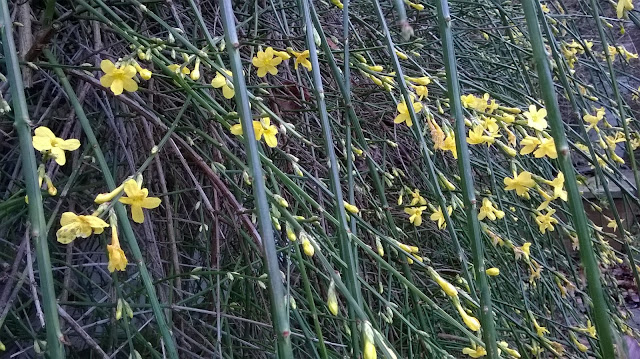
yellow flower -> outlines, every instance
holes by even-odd
[[[467,327],[473,331],[478,331],[481,327],[481,325],[478,319],[466,313],[466,312],[459,304],[458,306],[458,311],[464,322]]]
[[[446,224],[443,212],[442,211],[441,207],[438,207],[438,210],[435,211],[431,214],[430,219],[437,222],[439,229],[443,229],[446,228]],[[453,208],[450,206],[447,207],[447,212],[449,216],[452,214]]]
[[[425,86],[413,86],[414,89],[419,98],[420,102],[424,97],[428,96],[428,88]]]
[[[484,127],[481,125],[476,125],[473,129],[469,131],[469,136],[467,140],[469,144],[481,144],[486,143],[489,145],[494,144],[496,135],[484,135]]]
[[[66,212],[62,214],[60,222],[61,228],[56,233],[56,235],[58,242],[65,244],[71,243],[75,238],[88,238],[92,233],[99,234],[103,233],[103,229],[109,226],[104,220],[92,215],[81,215],[79,216],[71,212]]]
[[[527,136],[520,141],[521,146],[523,146],[520,151],[521,156],[522,155],[526,155],[532,153],[541,142],[537,137]]]
[[[273,52],[275,56],[280,57],[282,60],[283,61],[289,60],[291,57],[288,53],[284,51],[280,51],[274,50]]]
[[[420,226],[422,222],[422,214],[425,209],[426,211],[426,206],[422,206],[420,207],[410,207],[405,209],[404,211],[410,216],[409,219],[410,223],[414,224],[414,226]]]
[[[221,72],[217,72],[215,77],[211,82],[212,87],[217,88],[222,88],[223,95],[226,99],[230,99],[234,97],[235,92],[233,86]],[[227,76],[232,77],[232,72],[228,70],[223,70],[229,75]]]
[[[557,159],[557,153],[555,145],[553,138],[542,138],[537,150],[533,153],[536,158],[541,158],[547,156],[552,159]]]
[[[190,69],[185,66],[183,66],[176,64],[172,64],[168,66],[169,70],[177,74],[178,74],[182,77],[183,77],[190,74]]]
[[[407,2],[409,6],[410,6],[415,9],[419,11],[424,10],[424,5],[416,3],[411,2]]]
[[[505,216],[504,212],[495,208],[492,203],[488,198],[484,198],[478,216],[478,220],[483,220],[484,218],[488,218],[493,221],[497,219],[501,219]]]
[[[444,143],[441,149],[450,151],[455,159],[457,159],[458,158],[456,145],[455,140],[455,136],[454,134],[450,134],[444,139]]]
[[[417,77],[419,78],[413,77],[406,77],[407,80],[411,82],[415,83],[419,85],[425,86],[431,83],[431,79],[427,76],[422,76],[424,77]]]
[[[394,118],[394,123],[399,124],[406,122],[407,126],[410,127],[413,125],[408,109],[407,104],[403,101],[397,105],[397,110],[399,114]],[[416,114],[422,110],[423,106],[421,102],[412,102],[413,109]]]
[[[559,198],[563,200],[563,201],[567,201],[567,192],[563,189],[564,183],[564,176],[563,172],[559,172],[557,177],[550,183],[553,188],[554,192],[554,199]]]
[[[365,339],[364,343],[363,354],[363,358],[366,359],[377,359],[377,354],[376,349],[374,343],[370,340],[369,339]],[[339,0],[332,0],[332,2],[334,1],[338,1],[339,3]]]
[[[140,187],[134,179],[129,179],[124,184],[124,189],[126,196],[119,199],[120,203],[131,205],[131,211],[132,219],[137,223],[144,223],[144,214],[142,208],[151,209],[157,208],[161,204],[161,200],[156,197],[148,197],[148,189]]]
[[[546,328],[546,327],[541,326],[537,323],[536,319],[532,316],[532,320],[533,324],[538,336],[541,337],[545,336],[543,335],[545,334],[549,334],[549,332]]]
[[[545,118],[547,116],[547,112],[545,108],[537,109],[536,105],[529,105],[529,111],[524,112],[524,116],[528,119],[528,126],[529,126],[539,131],[544,131],[547,127],[547,122]]]
[[[414,206],[418,204],[422,205],[426,205],[427,203],[426,199],[420,195],[420,193],[419,189],[416,188],[411,194],[412,196],[411,205]]]
[[[456,298],[458,295],[458,291],[455,286],[448,281],[441,277],[434,269],[430,268],[428,268],[428,270],[432,278],[440,287],[445,293],[448,296],[452,298]]]
[[[80,141],[76,139],[71,139],[65,140],[55,136],[53,132],[47,127],[42,126],[35,129],[34,134],[35,134],[32,138],[32,144],[34,148],[42,153],[50,155],[61,166],[66,163],[65,151],[74,151],[80,147]]]
[[[474,349],[470,348],[467,347],[463,348],[462,353],[467,355],[474,359],[483,357],[487,355],[487,353],[484,347],[478,346]]]
[[[632,0],[618,0],[617,4],[616,9],[617,18],[621,19],[622,18],[627,14],[625,13],[631,10],[634,9],[634,4],[633,6]]]
[[[333,4],[337,7],[342,10],[344,6],[340,0],[330,0],[332,4]],[[375,350],[374,351],[375,353]]]
[[[129,92],[135,92],[138,88],[138,84],[133,79],[137,72],[135,67],[131,65],[123,65],[116,67],[114,63],[106,59],[101,61],[100,67],[105,74],[99,79],[102,86],[110,88],[115,95],[122,95],[123,89]]]
[[[607,224],[607,228],[612,228],[613,231],[617,231],[618,226],[616,221],[614,219],[610,219]]]
[[[554,231],[554,229],[553,224],[557,224],[558,223],[557,219],[553,218],[552,215],[557,211],[554,209],[548,209],[546,214],[541,214],[537,216],[536,217],[536,222],[538,223],[540,232],[544,234],[548,228],[549,231]]]
[[[545,13],[549,13],[550,11],[550,10],[546,4],[541,4],[542,11]]]
[[[255,56],[252,60],[252,64],[258,69],[256,74],[260,77],[266,76],[267,72],[275,76],[278,72],[276,66],[282,62],[282,58],[277,56],[274,57],[275,53],[272,47],[268,47],[265,51],[258,51]]]
[[[602,107],[597,109],[596,110],[596,115],[586,114],[583,116],[583,120],[588,123],[589,123],[589,127],[588,125],[587,130],[588,131],[592,128],[597,128],[598,123],[604,118],[605,112],[604,108]]]
[[[498,276],[500,274],[500,270],[497,268],[493,267],[486,270],[486,274],[490,276]]]
[[[294,69],[298,69],[298,65],[301,65],[305,67],[308,71],[312,71],[312,66],[310,61],[309,60],[309,50],[306,50],[302,52],[299,52],[292,50],[289,51],[295,56],[294,63]]]
[[[307,237],[306,235],[301,235],[301,244],[303,248],[304,253],[308,256],[311,257],[315,254],[315,249],[313,245]]]
[[[95,203],[100,204],[111,201],[112,200],[124,189],[124,184],[121,184],[120,186],[116,188],[112,191],[108,193],[104,193],[98,194],[94,200]]]
[[[572,341],[576,346],[578,350],[584,353],[585,353],[588,351],[588,347],[582,343],[578,341],[578,340],[574,334],[572,333],[570,333],[570,338],[571,336]]]
[[[503,350],[509,355],[515,358],[521,358],[521,356],[518,351],[514,350],[515,349],[508,348],[508,343],[504,341],[501,341],[497,343],[499,348]]]
[[[504,178],[505,190],[515,190],[519,196],[524,196],[528,194],[528,190],[534,186],[535,182],[532,178],[531,172],[524,171],[519,174],[515,175],[514,174],[514,178]]]
[[[263,136],[266,144],[270,147],[273,148],[277,146],[277,136],[278,130],[276,126],[270,124],[270,118],[266,117],[259,121],[253,121],[253,126],[255,137],[257,141],[261,140]],[[241,124],[238,124],[231,126],[230,130],[234,135],[238,136],[243,134],[243,132]]]
[[[119,271],[125,271],[128,261],[123,251],[120,246],[116,227],[112,227],[112,240],[111,244],[107,245],[108,254],[109,256],[108,269],[110,272]]]

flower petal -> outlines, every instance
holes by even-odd
[[[136,75],[137,71],[134,66],[130,65],[127,65],[122,68],[123,72],[124,71],[123,75],[128,78],[131,78]]]
[[[107,74],[109,74],[113,72],[116,68],[113,62],[107,59],[101,61],[100,66],[101,70]]]
[[[230,99],[234,97],[235,93],[234,89],[233,89],[228,86],[224,86],[223,88],[222,86],[223,95],[226,99]]]
[[[136,205],[132,205],[131,208],[132,219],[137,223],[143,223],[144,221],[144,214],[141,206]]]
[[[100,78],[100,82],[102,86],[107,87],[107,88],[111,86],[114,80],[114,77],[108,74],[106,75],[105,75]]]
[[[138,85],[133,79],[129,78],[122,80],[124,89],[129,92],[133,92],[137,90],[138,90]]]
[[[217,72],[215,77],[212,79],[211,83],[212,87],[217,88],[219,88],[225,85],[226,85],[226,78],[221,73]]]
[[[113,95],[118,95],[122,94],[123,90],[123,81],[119,78],[115,78],[117,79],[114,79],[110,87],[111,91],[115,94]]]
[[[58,165],[62,166],[66,164],[66,157],[64,152],[65,151],[60,148],[56,147],[52,147],[50,151],[55,160],[58,164]]]
[[[49,138],[40,136],[33,136],[32,141],[33,147],[37,150],[41,152],[49,150],[52,148],[51,141]]]
[[[158,207],[161,203],[161,202],[160,198],[154,197],[148,197],[144,199],[141,204],[142,207],[148,209],[153,209]]]
[[[243,134],[243,130],[241,124],[236,124],[232,126],[231,126],[230,130],[232,134],[238,136]]]
[[[34,130],[34,134],[39,137],[43,137],[47,138],[54,139],[56,138],[55,134],[47,127],[43,126],[40,126]]]
[[[81,143],[78,139],[68,139],[58,144],[57,148],[58,147],[64,150],[68,151],[72,151],[76,150],[80,147]]]
[[[61,217],[60,221],[60,225],[63,226],[65,226],[74,222],[78,221],[78,217],[75,213],[71,212],[64,212]]]
[[[265,142],[269,147],[273,148],[277,146],[277,136],[276,138],[275,134],[266,134],[266,132],[264,136]]]
[[[104,228],[109,226],[106,222],[98,217],[91,215],[86,215],[84,216],[80,216],[80,218],[92,228]]]
[[[124,184],[124,190],[127,196],[130,197],[136,197],[140,191],[140,189],[137,183],[134,179],[128,179]]]

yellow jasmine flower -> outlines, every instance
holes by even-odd
[[[499,348],[503,350],[509,355],[515,358],[521,358],[521,356],[516,350],[509,348],[508,347],[508,343],[504,341],[501,341],[497,343]]]
[[[550,11],[549,7],[545,4],[541,4],[542,11],[545,13],[549,13]]]
[[[190,72],[190,77],[193,81],[197,81],[200,77],[200,69],[199,71],[200,63],[200,59],[198,58],[196,58],[193,71]]]
[[[426,199],[420,195],[420,193],[419,189],[415,188],[413,192],[411,192],[412,198],[411,202],[411,206],[414,206],[418,204],[422,205],[426,205],[427,203]]]
[[[99,234],[103,233],[103,229],[109,226],[104,220],[92,215],[81,215],[79,216],[71,212],[66,212],[62,214],[60,221],[61,228],[56,233],[57,241],[64,244],[70,243],[76,238],[88,238],[92,233]]]
[[[586,114],[583,116],[583,120],[588,123],[589,123],[589,127],[588,125],[587,130],[588,131],[593,128],[597,128],[598,123],[604,118],[605,112],[604,108],[602,107],[597,109],[596,110],[596,115]]]
[[[500,274],[500,270],[497,268],[493,267],[486,270],[486,274],[490,276],[498,276]]]
[[[114,63],[106,59],[101,61],[100,67],[105,74],[99,79],[102,86],[110,88],[115,95],[122,95],[123,89],[129,92],[135,92],[138,88],[138,84],[133,79],[137,72],[135,67],[130,65],[123,65],[116,67]]]
[[[365,338],[363,348],[363,359],[377,359],[377,354],[374,342],[371,340],[367,338]],[[331,0],[332,2],[336,1],[339,2],[339,0]],[[338,6],[341,10],[343,8],[339,6]]]
[[[413,8],[419,11],[424,10],[424,5],[407,1],[407,4]]]
[[[588,351],[588,347],[582,343],[578,341],[577,337],[572,333],[570,331],[570,336],[572,341],[576,346],[578,350],[584,353],[585,353]]]
[[[544,234],[548,228],[549,231],[554,231],[554,229],[553,224],[557,224],[558,223],[557,219],[553,218],[552,215],[557,211],[554,209],[548,209],[546,214],[541,214],[537,216],[536,217],[536,222],[538,223],[540,232]]]
[[[405,122],[409,128],[413,125],[413,123],[410,116],[407,105],[403,100],[402,102],[397,105],[398,115],[394,119],[394,123],[399,124]],[[422,110],[423,106],[421,102],[413,102],[412,106],[413,106],[414,113],[418,113]]]
[[[520,151],[521,156],[522,155],[526,155],[532,153],[541,142],[539,138],[530,136],[527,136],[520,141],[521,146],[523,146]]]
[[[425,86],[416,86],[414,85],[413,87],[421,102],[424,97],[428,96],[428,88]]]
[[[148,197],[148,188],[141,188],[134,179],[129,179],[124,184],[124,191],[127,197],[121,197],[119,200],[121,203],[131,205],[131,211],[132,219],[137,223],[144,223],[144,214],[142,208],[151,209],[157,208],[161,204],[161,200],[156,197]]]
[[[216,75],[211,82],[212,87],[217,88],[222,88],[223,95],[226,99],[230,99],[234,97],[235,93],[233,86],[222,73],[218,72],[217,71]],[[232,72],[228,70],[224,70],[230,78],[232,76]]]
[[[491,135],[492,136],[484,135],[485,128],[481,125],[476,125],[473,129],[469,131],[469,136],[467,140],[469,144],[480,144],[487,143],[488,146],[494,143],[497,136]]]
[[[519,256],[524,256],[525,260],[529,261],[530,256],[530,252],[531,242],[526,242],[520,247],[514,247],[514,250],[515,254],[517,260],[521,257]]]
[[[454,134],[450,134],[445,138],[444,143],[441,149],[450,151],[453,155],[453,156],[456,160],[458,158],[456,145],[455,142],[455,136]]]
[[[474,349],[470,348],[467,347],[463,348],[462,353],[467,355],[474,359],[483,357],[487,355],[487,353],[484,347],[478,346]]]
[[[255,58],[254,56],[252,60],[252,64],[258,69],[256,74],[260,77],[266,76],[267,72],[275,76],[278,72],[276,66],[282,62],[282,58],[277,56],[274,57],[275,53],[272,47],[268,47],[266,50],[257,52]]]
[[[466,311],[458,304],[457,308],[459,313],[463,320],[466,326],[473,331],[478,331],[481,327],[481,325],[478,319],[466,313]]]
[[[488,218],[493,221],[497,219],[501,219],[505,216],[504,212],[495,208],[492,203],[488,198],[484,198],[480,210],[478,214],[478,220],[483,220],[484,218]]]
[[[441,207],[437,207],[439,208],[431,214],[430,219],[437,222],[439,229],[443,229],[446,228],[446,224],[443,212],[442,211]],[[450,206],[447,207],[447,212],[449,216],[452,214],[453,208]]]
[[[614,219],[611,219],[608,221],[607,228],[612,228],[613,231],[617,231],[618,226],[617,223]]]
[[[306,50],[302,52],[299,52],[292,50],[289,51],[295,56],[294,63],[294,69],[298,69],[298,65],[301,65],[305,67],[308,71],[312,71],[312,66],[310,61],[309,60],[309,50]]]
[[[66,163],[65,151],[74,151],[80,147],[80,141],[76,139],[71,139],[65,140],[56,136],[48,127],[42,126],[35,129],[34,134],[35,134],[32,138],[32,144],[35,149],[46,155],[50,156],[61,166]]]
[[[410,223],[414,224],[416,227],[421,225],[422,221],[422,214],[425,209],[426,211],[426,206],[422,206],[418,207],[413,207],[405,208],[405,213],[406,213],[410,216],[409,219]]]
[[[532,174],[528,171],[524,171],[519,174],[514,174],[514,178],[504,178],[505,190],[515,190],[519,196],[524,196],[528,194],[528,190],[534,186],[535,186],[535,182],[532,178]]]
[[[482,116],[482,126],[492,135],[497,133],[499,129],[499,127],[495,118]]]
[[[477,100],[478,100],[473,94],[470,94],[466,95],[462,95],[461,98],[461,102],[464,108],[472,108],[474,107]]]
[[[107,245],[108,254],[109,256],[108,269],[110,272],[119,271],[125,271],[128,262],[123,250],[121,249],[119,241],[116,227],[112,225],[112,240],[111,244]]]
[[[456,287],[448,281],[441,277],[433,268],[429,267],[428,270],[432,278],[440,287],[445,293],[448,296],[455,299],[458,295],[458,291]],[[459,305],[459,302],[455,302],[455,304]]]
[[[266,117],[259,121],[253,121],[253,126],[255,137],[257,141],[261,140],[263,136],[266,144],[270,147],[273,148],[277,146],[277,136],[278,130],[276,126],[270,124],[270,117]],[[230,130],[234,135],[239,136],[243,134],[243,132],[241,124],[238,124],[231,126]]]
[[[172,64],[168,66],[169,70],[175,73],[180,75],[182,77],[191,73],[190,69],[185,66],[183,66],[176,64]]]
[[[544,338],[544,334],[549,334],[549,331],[545,328],[547,327],[540,326],[537,322],[535,318],[531,315],[532,322],[536,331],[538,336],[542,338],[543,336]]]
[[[632,0],[618,0],[617,4],[616,9],[617,18],[621,19],[625,16],[627,12],[634,9],[634,4],[633,6]]]
[[[564,183],[564,176],[563,172],[560,171],[557,177],[552,180],[550,184],[553,188],[554,192],[554,199],[560,198],[564,201],[567,201],[567,192],[563,189]]]
[[[406,77],[407,80],[411,82],[415,83],[419,85],[425,86],[431,83],[431,79],[427,76],[422,76],[424,77],[417,77],[419,78],[413,77]]]
[[[528,126],[529,126],[539,131],[544,131],[547,127],[547,122],[546,120],[547,112],[545,108],[537,109],[536,105],[529,105],[529,111],[524,112],[524,116],[528,119]]]
[[[534,154],[535,158],[541,158],[547,156],[552,159],[557,159],[557,153],[554,140],[553,138],[542,138],[540,144]]]
[[[445,134],[437,122],[430,118],[429,117],[427,122],[429,126],[432,139],[434,143],[434,149],[442,149],[446,135]]]

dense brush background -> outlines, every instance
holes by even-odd
[[[45,168],[59,191],[54,197],[42,190],[55,298],[39,297],[41,282],[35,247],[30,245],[25,186],[18,135],[13,127],[14,113],[5,109],[0,120],[0,340],[6,347],[1,358],[34,358],[47,349],[42,302],[56,300],[67,357],[73,358],[161,358],[168,353],[153,311],[164,314],[180,358],[272,358],[277,350],[266,265],[263,255],[244,141],[228,130],[239,121],[237,103],[209,85],[218,70],[230,68],[220,5],[212,0],[137,1],[92,0],[47,2],[9,1],[31,127],[47,126],[60,137],[81,139],[81,149],[68,153],[67,165],[61,167],[50,161]],[[286,297],[277,299],[287,304],[294,358],[337,358],[362,356],[362,322],[367,319],[374,330],[379,357],[463,358],[462,349],[483,338],[467,330],[454,306],[431,278],[427,265],[460,289],[463,306],[479,317],[468,222],[463,210],[459,168],[451,153],[434,149],[428,118],[453,131],[441,40],[434,3],[422,2],[423,10],[391,0],[354,1],[349,4],[350,75],[344,80],[344,12],[330,2],[311,1],[320,71],[343,197],[361,210],[342,229],[330,180],[331,171],[312,73],[301,67],[294,71],[293,58],[278,65],[278,74],[259,78],[250,60],[260,48],[307,50],[302,3],[294,0],[260,0],[233,2],[242,62],[254,117],[266,113],[279,129],[277,148],[259,145],[277,252]],[[632,141],[638,139],[639,60],[619,55],[614,59],[615,75],[609,73],[597,27],[602,25],[607,41],[635,54],[640,46],[640,22],[634,10],[627,19],[617,19],[614,2],[595,0],[601,19],[595,19],[591,1],[542,1],[549,11],[538,9],[565,126],[590,222],[590,229],[620,355],[636,334],[632,312],[639,302],[629,256],[638,256],[638,199],[629,150],[636,146],[621,141],[615,151],[626,163],[618,164],[600,146],[595,130],[585,139],[582,116],[603,105],[610,128],[602,127],[602,137],[622,131],[619,109],[624,108]],[[487,268],[498,267],[502,274],[489,278],[498,341],[505,341],[524,358],[600,358],[598,340],[582,330],[594,322],[568,203],[553,201],[559,222],[554,231],[541,234],[535,221],[536,209],[543,200],[534,189],[529,201],[504,190],[503,179],[525,169],[549,181],[559,173],[555,160],[524,155],[510,156],[498,146],[472,145],[469,152],[477,199],[489,198],[507,214],[503,220],[481,222]],[[454,45],[463,94],[488,95],[502,106],[527,110],[531,103],[540,106],[542,96],[521,3],[514,1],[455,1],[450,2]],[[55,241],[61,212],[91,214],[97,207],[92,198],[108,190],[105,168],[118,184],[142,170],[144,187],[163,201],[161,207],[146,212],[145,224],[132,224],[135,236],[120,238],[130,263],[125,272],[108,272],[106,248],[110,231],[65,245]],[[393,124],[402,95],[384,31],[374,7],[378,1],[396,49],[409,57],[399,61],[406,76],[431,78],[418,128]],[[100,84],[100,61],[137,58],[138,46],[152,54],[151,60],[137,62],[154,73],[149,81],[140,80],[140,90],[116,96]],[[437,210],[440,198],[453,207],[452,225],[442,230],[430,219],[431,209],[425,210],[422,226],[414,227],[404,211],[415,188]],[[191,56],[185,66],[193,70],[195,56],[202,57],[200,80],[176,77],[165,66],[186,64],[183,55]],[[604,158],[598,165],[614,194],[611,202],[588,152],[574,146],[591,141]],[[317,245],[314,257],[305,256],[299,241],[287,240],[287,227],[307,233]],[[338,275],[346,285],[338,288],[339,314],[331,315],[326,304],[331,278]],[[531,242],[531,258],[541,265],[540,278],[530,280],[530,266],[515,255],[525,242]],[[569,59],[563,50],[572,42],[593,41],[591,50]],[[423,262],[409,260],[396,241],[418,247]],[[114,319],[119,298],[131,306],[134,318]],[[613,207],[619,211],[625,231],[608,229]],[[14,109],[8,81],[2,81],[0,92]],[[388,88],[376,84],[369,76],[391,76]],[[355,267],[344,261],[344,248],[351,248]],[[519,142],[527,126],[510,127]],[[130,250],[133,239],[142,250],[140,259]],[[480,115],[468,108],[464,116],[472,122]],[[550,332],[539,337],[533,319]],[[142,284],[145,277],[153,282],[155,294]],[[87,128],[95,134],[97,147],[88,141]],[[358,315],[348,300],[362,303]],[[345,99],[350,98],[354,116],[349,116]],[[347,81],[351,88],[347,94],[338,83]],[[161,311],[149,300],[157,294]],[[102,152],[107,169],[95,158]],[[619,84],[619,97],[614,93],[613,80]],[[501,142],[510,142],[503,128]],[[456,187],[449,191],[442,178]],[[366,66],[381,65],[379,73]],[[423,138],[429,153],[420,148]]]

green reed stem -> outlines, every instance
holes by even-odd
[[[467,233],[470,240],[476,280],[480,291],[480,320],[483,331],[483,337],[488,358],[498,358],[497,342],[491,297],[491,293],[487,275],[485,271],[484,248],[481,230],[477,214],[477,204],[472,173],[469,148],[466,138],[465,120],[462,111],[461,97],[451,24],[451,15],[449,11],[449,5],[447,0],[440,0],[436,2],[438,20],[444,55],[444,61],[450,105],[455,121],[455,138],[458,157],[458,168],[461,175],[461,188],[467,222]]]
[[[253,178],[253,191],[258,220],[258,226],[262,242],[268,275],[271,301],[271,314],[276,337],[278,357],[282,359],[293,358],[291,343],[288,306],[280,272],[279,261],[272,227],[270,211],[263,175],[258,146],[253,129],[253,125],[249,100],[239,49],[240,45],[237,36],[233,8],[230,0],[224,0],[220,2],[222,17],[222,22],[224,27],[231,70],[233,74],[233,79],[236,103],[238,107],[246,145],[246,151]]]

